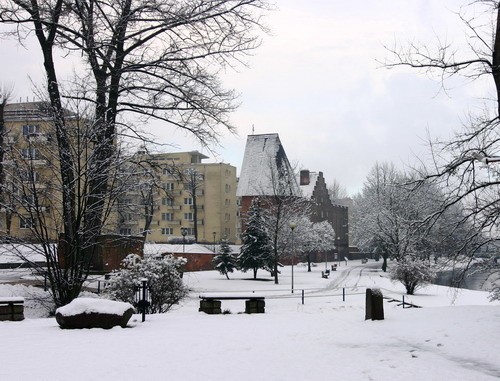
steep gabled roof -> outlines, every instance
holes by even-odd
[[[278,180],[283,186],[287,195],[300,196],[300,190],[296,180],[294,172],[289,162],[284,149],[277,133],[272,134],[248,135],[237,191],[237,197],[248,196],[256,196],[260,195],[275,196],[276,194],[275,188]]]

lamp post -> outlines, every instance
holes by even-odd
[[[183,253],[185,253],[185,242],[187,233],[187,229],[185,227],[181,227],[181,232],[183,239]]]
[[[292,242],[292,256],[291,275],[291,293],[294,293],[294,229],[296,228],[297,224],[293,222],[292,221],[289,225],[291,230]]]
[[[328,262],[327,264],[328,257],[327,259],[328,250],[326,249],[326,245],[324,244],[323,247],[323,248],[325,255],[325,272],[326,272],[328,268]],[[325,244],[327,242],[328,236],[326,235],[324,235],[324,242]]]
[[[213,232],[213,250],[215,254],[216,239],[216,232]]]
[[[338,264],[340,268],[341,257],[340,256],[340,237],[337,237],[337,248]]]

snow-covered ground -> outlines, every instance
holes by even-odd
[[[428,286],[405,300],[425,308],[403,308],[396,302],[384,302],[385,321],[364,321],[364,294],[367,287],[380,287],[384,295],[399,299],[404,295],[402,286],[392,283],[371,263],[363,265],[355,261],[341,267],[328,279],[321,279],[322,263],[310,273],[302,265],[294,268],[294,295],[291,294],[291,267],[283,268],[279,285],[275,285],[265,272],[258,272],[262,280],[249,280],[250,274],[234,273],[229,280],[214,271],[185,274],[185,280],[193,290],[189,299],[173,311],[163,315],[149,315],[143,324],[136,314],[126,330],[118,327],[108,330],[60,330],[54,318],[29,318],[21,322],[0,322],[0,380],[219,380],[404,380],[496,380],[500,378],[500,303],[489,303],[486,292],[463,290],[459,293],[442,286]],[[266,296],[266,313],[249,315],[238,313],[244,310],[244,301],[221,302],[232,314],[208,315],[198,312],[200,293],[212,292],[252,293]],[[0,296],[25,296],[33,287],[0,284]],[[346,287],[346,301],[342,302],[342,287]],[[26,313],[36,317],[35,307]],[[10,273],[2,270],[0,280]],[[301,298],[303,289],[305,297],[303,305]]]

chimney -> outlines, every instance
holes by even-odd
[[[305,185],[309,185],[310,181],[310,179],[309,174],[310,174],[309,170],[301,170],[300,173],[300,184],[301,186]]]

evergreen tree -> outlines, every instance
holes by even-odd
[[[223,239],[221,242],[220,247],[218,254],[213,258],[213,262],[215,269],[219,271],[223,275],[225,275],[229,279],[228,273],[232,273],[237,267],[237,258],[232,254],[232,250],[229,245],[227,239]]]
[[[272,270],[273,255],[271,241],[266,229],[266,225],[263,217],[258,198],[254,198],[247,214],[246,225],[246,229],[242,235],[242,245],[238,259],[239,268],[244,272],[252,268],[254,280],[256,279],[258,269],[261,268],[268,270]]]

